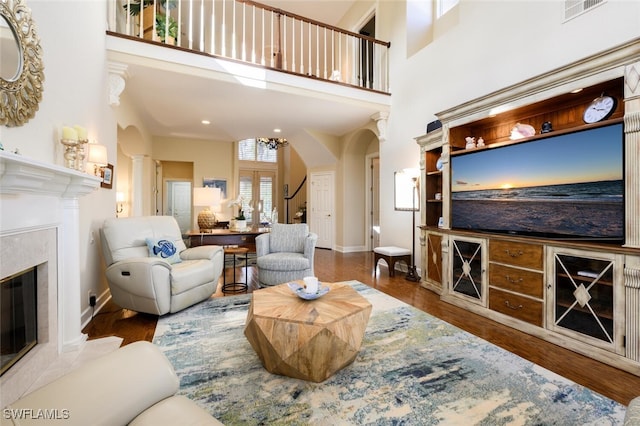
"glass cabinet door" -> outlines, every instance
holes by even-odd
[[[453,237],[451,241],[451,252],[452,278],[450,286],[451,292],[475,300],[484,304],[485,297],[484,282],[484,250],[485,244],[484,240],[470,239],[464,239],[457,237]]]
[[[613,346],[617,341],[615,310],[617,298],[616,289],[615,256],[611,256],[595,254],[591,257],[575,253],[564,253],[557,250],[553,255],[553,276],[555,284],[553,291],[553,307],[552,316],[553,326],[556,330],[565,329],[601,342],[605,346]]]

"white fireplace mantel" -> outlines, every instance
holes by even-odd
[[[98,188],[101,181],[99,177],[93,176],[79,171],[56,165],[37,161],[23,156],[10,153],[0,150],[0,193],[15,194],[30,193],[67,198],[76,198],[87,194]]]
[[[79,217],[79,198],[92,192],[100,186],[101,178],[62,166],[46,163],[0,150],[0,236],[14,235],[33,230],[52,228],[57,228],[58,248],[57,262],[58,270],[58,283],[52,283],[58,286],[58,352],[72,351],[81,347],[86,339],[81,330],[80,266],[79,262],[80,244]]]

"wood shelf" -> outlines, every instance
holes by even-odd
[[[450,129],[449,139],[452,153],[464,150],[466,143],[465,138],[469,136],[484,139],[486,147],[476,149],[484,149],[514,142],[510,139],[511,129],[518,123],[531,125],[535,129],[537,134],[529,138],[518,140],[518,142],[557,134],[596,127],[603,124],[603,122],[589,125],[584,123],[582,116],[584,110],[591,101],[603,93],[613,96],[619,100],[615,111],[606,123],[610,123],[623,118],[624,114],[624,108],[623,77],[615,79],[598,84],[585,89],[578,93],[569,93],[518,108]],[[539,134],[542,124],[547,121],[552,123],[553,131],[549,133]]]

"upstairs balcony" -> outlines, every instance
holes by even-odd
[[[291,74],[357,88],[381,94],[389,94],[389,43],[342,29],[285,11],[247,0],[113,0],[109,5],[109,30],[112,35],[140,39],[211,56],[254,65]]]

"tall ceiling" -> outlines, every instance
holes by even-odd
[[[225,141],[264,136],[299,137],[313,133],[340,136],[370,122],[372,115],[388,107],[390,102],[388,97],[334,84],[264,69],[233,64],[227,73],[203,71],[212,59],[181,51],[143,44],[140,48],[146,51],[142,56],[110,53],[112,60],[127,64],[126,100],[138,113],[147,128],[154,136],[204,139],[214,141]],[[261,3],[335,26],[356,0],[268,0]],[[256,74],[248,85],[237,76],[238,72]],[[272,132],[276,127],[283,130],[279,135]],[[304,89],[305,85],[315,87],[311,90]],[[264,84],[259,89],[255,82]],[[205,119],[211,124],[201,124]]]

